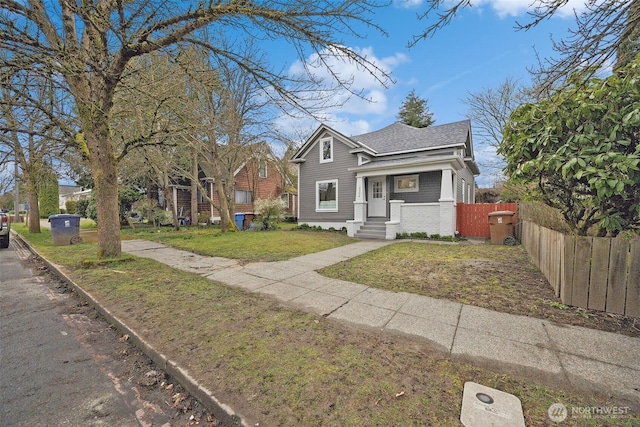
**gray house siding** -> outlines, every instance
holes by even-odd
[[[300,164],[299,183],[299,199],[300,205],[299,222],[312,221],[344,221],[353,219],[356,181],[354,172],[349,172],[348,169],[357,166],[357,156],[348,152],[351,148],[333,136],[333,162],[320,163],[320,144],[316,143],[304,156],[305,162]],[[316,181],[338,179],[338,212],[316,212]],[[325,132],[318,140],[331,135]]]
[[[403,200],[407,203],[434,203],[439,201],[440,196],[442,173],[439,171],[433,171],[429,172],[424,172],[419,174],[419,192],[394,192],[394,176],[391,176],[387,184],[391,191],[391,200]]]
[[[463,199],[463,195],[462,182],[464,179],[465,185],[469,184],[471,189],[470,191],[473,191],[474,184],[474,178],[473,174],[471,174],[469,170],[465,168],[459,171],[457,175],[457,191],[456,202],[468,202]],[[468,190],[465,189],[464,192],[465,197],[469,197],[468,194]],[[471,203],[475,202],[472,199]]]

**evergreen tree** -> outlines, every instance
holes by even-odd
[[[435,123],[433,117],[433,113],[430,112],[427,103],[428,101],[419,97],[415,94],[415,90],[412,90],[407,96],[400,109],[398,117],[402,123],[419,128],[427,127]]]

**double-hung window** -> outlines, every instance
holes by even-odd
[[[320,163],[327,163],[333,161],[333,138],[329,137],[330,138],[324,138],[320,139],[319,143],[320,147],[320,160],[319,158]]]
[[[260,161],[259,166],[259,178],[267,178],[267,162],[265,161]]]
[[[316,181],[316,211],[337,212],[338,210],[338,180],[329,180],[325,181]]]

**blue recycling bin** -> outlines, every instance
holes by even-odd
[[[53,245],[56,246],[69,245],[73,243],[77,243],[81,241],[79,235],[80,215],[70,214],[49,215],[48,220],[51,225],[51,230]]]
[[[236,225],[239,230],[243,230],[243,224],[245,216],[245,214],[243,213],[236,213],[235,216],[235,221]]]

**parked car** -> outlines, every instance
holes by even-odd
[[[8,214],[4,211],[0,211],[0,248],[8,248],[10,241],[10,220]]]

